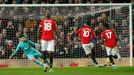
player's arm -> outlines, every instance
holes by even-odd
[[[16,49],[11,55],[9,58],[10,59],[12,59],[15,54],[19,51],[20,45],[19,43]]]
[[[116,41],[118,42],[119,40],[117,36],[115,30],[114,32]]]
[[[30,40],[28,40],[29,44],[33,46],[41,46],[37,43],[35,43]]]
[[[94,30],[91,35],[91,38],[89,39],[91,39],[93,44],[96,45],[97,43],[97,39],[95,35]]]
[[[80,29],[75,28],[77,29],[74,29],[76,35],[79,36],[80,36],[81,27]]]
[[[42,36],[41,31],[42,27],[39,27],[37,31],[38,39],[39,41],[41,38],[41,34]]]
[[[93,39],[96,39],[95,32],[92,28],[91,32],[92,30],[91,35],[92,40]]]
[[[105,39],[103,35],[103,34],[102,32],[101,37],[100,43],[102,48],[104,49],[105,47],[104,43],[105,45]]]
[[[55,20],[54,22],[54,31],[58,30],[57,29],[57,24]]]
[[[58,32],[57,28],[57,24],[55,20],[54,23],[54,30],[55,32],[54,33],[57,40],[57,36],[56,36]]]
[[[39,27],[37,31],[38,40],[40,40],[42,35],[41,33],[42,25],[41,27],[42,23],[41,21]]]

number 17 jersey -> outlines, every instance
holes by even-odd
[[[114,30],[115,29],[108,29],[104,30],[101,34],[101,36],[104,40],[105,38],[105,43],[106,47],[113,48],[116,46],[117,46],[116,33]]]
[[[54,40],[54,33],[56,29],[57,26],[55,25],[57,25],[55,21],[52,19],[45,19],[47,20],[42,20],[40,23],[40,27],[42,27],[42,40],[47,40],[45,41]]]

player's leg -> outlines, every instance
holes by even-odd
[[[82,44],[84,50],[87,56],[91,58],[94,64],[98,64],[98,63],[95,58],[91,51],[91,50],[94,46],[93,43],[89,43],[91,44]]]
[[[35,58],[33,54],[29,54],[27,55],[28,59],[29,59],[36,64],[42,67],[44,67],[44,64],[40,61]]]
[[[44,61],[44,58],[42,54],[38,51],[36,50],[37,51],[33,54],[35,58],[39,58],[39,57],[43,59]],[[47,68],[49,64],[46,62],[44,62],[44,72],[48,71],[47,70]],[[37,61],[39,60],[37,59],[36,59]]]
[[[41,40],[41,48],[43,56],[43,58],[42,58],[44,62],[45,63],[51,64],[50,63],[50,61],[46,59],[48,59],[47,50],[48,45],[48,41]]]
[[[113,57],[118,59],[120,62],[121,58],[121,54],[120,56],[119,51],[117,47],[118,46],[114,47],[112,50],[112,53]]]
[[[54,46],[54,40],[50,40],[52,41],[48,41],[48,43],[47,54],[50,61],[50,69],[51,67],[50,71],[52,71],[53,65],[53,58]]]
[[[109,62],[112,63],[112,66],[115,66],[115,63],[113,59],[112,53],[112,49],[108,47],[106,47],[107,57],[109,58]]]

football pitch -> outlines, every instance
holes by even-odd
[[[43,72],[41,68],[10,68],[0,69],[0,75],[134,75],[134,67],[118,67],[117,69],[113,69],[110,67],[76,67],[72,68],[54,68],[54,72],[51,73],[47,72]]]

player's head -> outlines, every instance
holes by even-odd
[[[26,40],[26,36],[22,34],[19,34],[19,37],[20,41],[24,42]]]
[[[108,23],[104,23],[103,28],[105,29],[109,29],[110,27]]]
[[[47,18],[51,18],[50,12],[48,11],[46,11],[45,16]]]
[[[83,26],[88,26],[88,23],[86,22],[84,22]]]

